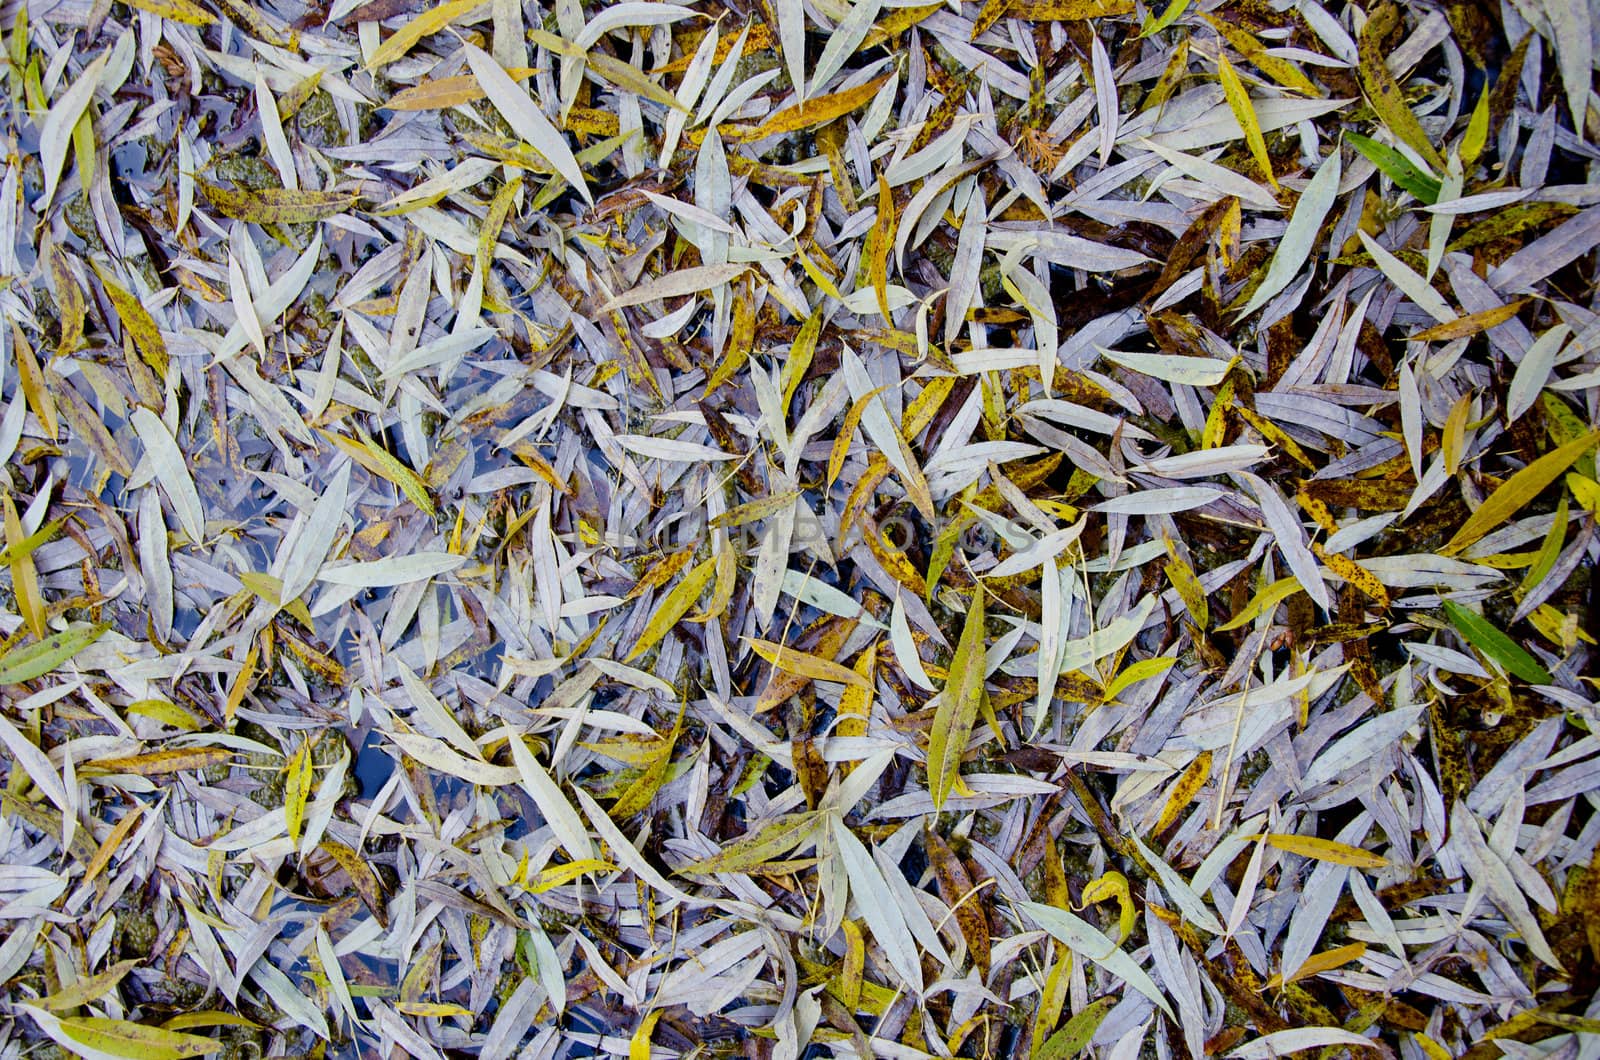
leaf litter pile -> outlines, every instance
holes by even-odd
[[[1600,98],[1592,91],[1600,8],[1578,0],[1412,5],[1306,0],[1105,0],[637,2],[7,0],[0,225],[4,559],[0,645],[0,1057],[696,1057],[1600,1057],[1600,753],[1595,668],[1600,348]]]

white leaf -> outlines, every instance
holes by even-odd
[[[736,279],[749,269],[748,263],[725,263],[698,266],[663,275],[616,296],[602,306],[598,312],[605,314],[617,309],[669,298],[679,297],[713,289]]]
[[[1097,347],[1102,356],[1132,371],[1171,383],[1195,386],[1214,386],[1222,382],[1231,366],[1230,362],[1215,359],[1192,357],[1176,357],[1165,354],[1155,354],[1124,352]]]
[[[1375,241],[1364,231],[1358,228],[1357,235],[1381,272],[1415,304],[1441,323],[1450,323],[1456,320],[1457,316],[1448,303],[1425,279]]]
[[[1515,422],[1534,404],[1545,385],[1570,332],[1570,328],[1564,324],[1558,324],[1545,333],[1530,347],[1520,363],[1506,395],[1506,415],[1508,422]]]
[[[1316,560],[1307,545],[1304,527],[1291,511],[1273,486],[1253,474],[1240,473],[1240,477],[1248,482],[1256,498],[1264,519],[1289,567],[1308,595],[1325,611],[1331,610],[1331,603]]]
[[[445,552],[419,552],[387,557],[373,561],[351,563],[335,567],[322,568],[317,579],[332,584],[363,589],[391,587],[411,582],[426,580],[457,569],[467,561],[467,557]]]
[[[1240,1046],[1227,1055],[1235,1060],[1263,1060],[1292,1055],[1298,1051],[1327,1046],[1348,1045],[1374,1048],[1374,1040],[1338,1028],[1324,1027],[1302,1027],[1271,1033]]]
[[[337,473],[325,492],[314,504],[297,540],[282,569],[280,602],[287,603],[299,598],[316,578],[319,569],[333,544],[345,513],[351,465],[347,462]]]
[[[1020,902],[1016,905],[1042,928],[1076,953],[1100,965],[1156,1004],[1170,1018],[1177,1020],[1166,999],[1149,975],[1125,952],[1120,949],[1107,937],[1091,925],[1070,913],[1051,906],[1033,902]]]
[[[858,0],[839,22],[830,36],[812,74],[809,91],[813,96],[822,89],[848,58],[855,54],[859,46],[875,23],[882,5],[882,0]]]
[[[172,503],[181,527],[192,543],[199,545],[205,538],[203,507],[185,458],[161,419],[147,407],[139,406],[131,414],[131,420],[152,463],[155,474]]]
[[[508,740],[522,785],[533,800],[547,824],[573,860],[578,861],[593,859],[596,855],[588,832],[581,818],[555,782],[534,757],[521,736],[512,734]]]
[[[805,91],[805,15],[802,0],[774,0],[777,17],[780,48],[791,83],[797,96],[803,98]]]
[[[1169,514],[1185,511],[1204,506],[1225,495],[1225,491],[1210,487],[1171,487],[1148,490],[1127,494],[1100,502],[1092,506],[1091,510],[1107,513],[1134,515]]]
[[[52,201],[72,138],[73,131],[92,98],[111,53],[108,49],[84,67],[77,80],[63,92],[46,116],[40,136],[38,151],[44,179],[44,190],[34,209],[42,215]]]
[[[562,135],[537,106],[524,88],[516,83],[494,59],[471,43],[464,43],[463,47],[471,70],[479,85],[516,134],[550,162],[554,169],[592,205],[593,199],[581,169]]]
[[[850,890],[876,940],[883,950],[890,964],[916,995],[920,996],[923,988],[921,966],[915,942],[899,906],[871,856],[861,842],[837,816],[831,821],[834,838],[849,879]]]
[[[1242,316],[1253,312],[1283,290],[1294,279],[1313,250],[1323,221],[1337,196],[1341,170],[1340,151],[1335,147],[1306,187],[1295,207],[1262,283],[1240,312]]]

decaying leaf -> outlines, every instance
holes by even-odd
[[[1378,1055],[1584,1056],[1600,921],[1595,710],[1600,339],[1592,5],[1084,0],[657,2],[335,0],[314,10],[217,0],[13,4],[1,27],[0,292],[0,516],[0,962],[6,1055],[214,1055],[973,1057]]]

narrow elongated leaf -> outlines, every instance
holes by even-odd
[[[1340,154],[1336,148],[1322,163],[1317,172],[1300,196],[1261,283],[1240,311],[1241,315],[1247,315],[1259,308],[1290,284],[1313,251],[1323,222],[1336,198],[1341,174]]]
[[[1218,64],[1218,76],[1226,99],[1245,134],[1246,142],[1263,176],[1275,189],[1277,185],[1261,128],[1250,96],[1226,56],[1219,53],[1217,58]]]
[[[1458,554],[1499,526],[1532,500],[1600,441],[1600,430],[1594,430],[1543,455],[1505,480],[1472,514],[1439,551],[1446,556]]]
[[[199,495],[182,453],[161,419],[148,409],[141,406],[133,411],[131,419],[154,467],[156,475],[172,503],[180,524],[192,543],[199,544],[205,539],[204,510]]]
[[[1523,648],[1480,615],[1456,602],[1447,600],[1443,605],[1444,612],[1465,640],[1506,671],[1528,682],[1538,684],[1550,684],[1554,681],[1548,670]]]
[[[92,624],[79,624],[40,640],[8,650],[0,659],[0,684],[11,684],[31,680],[51,672],[96,641],[111,626],[110,622]]]
[[[1171,1018],[1177,1019],[1165,997],[1148,974],[1124,951],[1091,925],[1068,912],[1035,902],[1019,902],[1017,907],[1042,928],[1077,954],[1100,965],[1146,997]]]
[[[851,894],[872,932],[874,938],[887,956],[890,965],[912,991],[920,997],[923,987],[922,971],[915,940],[887,883],[864,845],[836,816],[831,822],[833,838],[847,875]]]
[[[21,1005],[45,1033],[67,1049],[88,1049],[95,1055],[109,1055],[138,1060],[177,1060],[220,1052],[225,1046],[221,1040],[169,1030],[149,1025],[101,1017],[57,1017],[31,1005]]]
[[[936,809],[941,808],[953,792],[965,790],[960,778],[960,766],[984,695],[985,657],[984,590],[980,585],[974,593],[929,736],[928,761],[929,789]]]
[[[575,188],[586,201],[592,204],[593,198],[581,168],[562,135],[548,120],[523,87],[517,84],[493,58],[468,42],[464,48],[469,65],[481,88],[515,133],[545,158],[564,179]]]
[[[667,594],[662,598],[636,643],[624,661],[630,661],[653,648],[697,601],[715,573],[717,557],[713,556],[697,565]]]
[[[35,208],[41,212],[49,206],[57,188],[74,129],[90,103],[113,50],[108,48],[85,66],[78,77],[49,109],[40,134],[38,152],[43,171],[44,191]]]

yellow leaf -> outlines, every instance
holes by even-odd
[[[877,216],[868,234],[864,251],[868,276],[875,293],[879,311],[886,323],[893,325],[887,292],[889,255],[895,239],[897,228],[896,208],[891,187],[883,174],[878,175]]]
[[[1216,628],[1216,632],[1225,632],[1245,625],[1264,613],[1268,613],[1284,600],[1303,588],[1296,578],[1291,577],[1278,580],[1262,589],[1230,620]]]
[[[1317,558],[1334,573],[1357,588],[1381,607],[1388,608],[1390,599],[1386,588],[1376,576],[1350,558],[1339,553],[1327,553],[1320,543],[1313,542],[1311,548]]]
[[[711,520],[710,527],[714,529],[736,527],[763,520],[789,508],[800,495],[800,490],[792,490],[780,494],[759,498],[731,509]]]
[[[859,654],[852,668],[861,680],[857,683],[848,684],[842,695],[837,709],[838,721],[835,731],[840,737],[854,737],[865,736],[875,693],[874,683],[877,659],[877,642],[873,642]],[[851,767],[847,763],[846,772]]]
[[[1342,966],[1363,956],[1367,948],[1365,943],[1357,942],[1342,946],[1311,956],[1289,976],[1288,982],[1292,983]],[[1268,988],[1276,988],[1283,985],[1282,974],[1275,974],[1267,984]]]
[[[350,847],[332,840],[325,839],[318,844],[318,849],[329,855],[350,878],[363,902],[382,926],[387,927],[388,923],[387,911],[383,898],[381,883],[366,857]]]
[[[1550,527],[1532,560],[1522,581],[1522,588],[1518,588],[1517,596],[1524,596],[1540,583],[1562,555],[1562,545],[1566,540],[1566,516],[1568,509],[1564,495],[1555,508],[1555,519],[1550,520]]]
[[[85,308],[83,292],[69,266],[67,255],[57,246],[52,246],[49,256],[49,264],[60,323],[60,339],[57,348],[57,355],[64,355],[75,351],[82,343]]]
[[[528,889],[531,893],[539,894],[571,882],[581,876],[609,872],[617,868],[614,864],[597,859],[587,858],[543,869],[534,880],[529,882]]]
[[[1471,116],[1466,130],[1459,145],[1459,156],[1464,165],[1471,166],[1478,158],[1486,145],[1490,115],[1489,110],[1489,85],[1485,84]]]
[[[262,1025],[240,1015],[214,1010],[202,1010],[194,1012],[183,1013],[164,1021],[161,1026],[168,1030],[185,1030],[193,1027],[212,1026],[233,1026],[258,1029],[262,1029]]]
[[[299,190],[295,191],[276,188],[266,188],[251,190],[223,188],[205,181],[196,181],[197,187],[218,212],[230,218],[263,225],[309,223],[319,221],[347,211],[353,207],[359,196],[350,192]]]
[[[1106,686],[1101,697],[1104,702],[1109,703],[1115,701],[1122,691],[1142,681],[1149,679],[1167,671],[1176,663],[1176,659],[1169,657],[1156,657],[1137,661],[1122,669],[1113,681]]]
[[[954,389],[957,379],[953,376],[935,376],[927,381],[915,399],[906,407],[900,427],[901,437],[910,443],[930,424]]]
[[[245,656],[240,671],[231,687],[224,709],[225,724],[231,725],[237,710],[252,686],[259,652],[258,643],[252,642]]]
[[[1134,0],[1014,0],[1008,13],[1012,16],[1033,21],[1077,21],[1128,14],[1135,10]]]
[[[1499,526],[1537,496],[1600,440],[1600,430],[1593,430],[1540,457],[1505,480],[1462,525],[1439,553],[1448,556],[1459,553]]]
[[[1593,645],[1596,639],[1579,627],[1579,617],[1576,613],[1568,614],[1549,604],[1542,604],[1527,618],[1542,635],[1568,653],[1574,650],[1580,640]]]
[[[40,590],[37,571],[31,552],[22,547],[26,536],[10,492],[3,494],[4,510],[4,530],[7,549],[12,555],[9,565],[12,574],[13,590],[18,610],[37,639],[42,640],[48,635],[46,623],[47,609]]]
[[[797,333],[783,367],[780,383],[783,406],[786,410],[812,362],[822,327],[823,305],[820,300],[818,305],[807,318]]]
[[[1256,37],[1241,28],[1205,13],[1204,18],[1221,34],[1236,51],[1253,65],[1283,86],[1310,97],[1320,97],[1324,94],[1292,61],[1272,55]]]
[[[733,378],[746,363],[755,339],[755,308],[749,295],[746,291],[736,293],[734,297],[731,327],[723,359],[710,374],[703,398],[710,397],[719,388]]]
[[[226,748],[209,747],[195,747],[157,751],[139,755],[102,758],[83,763],[78,770],[83,775],[121,774],[144,776],[156,776],[206,768],[229,760],[234,752]]]
[[[1241,405],[1232,409],[1268,442],[1277,446],[1298,463],[1310,470],[1314,470],[1316,465],[1295,440],[1279,426],[1254,410]]]
[[[1081,894],[1081,902],[1075,907],[1080,910],[1111,897],[1119,904],[1119,941],[1129,937],[1135,922],[1135,913],[1128,881],[1121,872],[1109,871],[1086,885]]]
[[[843,423],[830,451],[827,482],[830,487],[837,479],[849,454],[853,438],[862,417],[873,399],[886,388],[887,384],[873,390],[854,403],[846,415]],[[841,526],[841,538],[848,527]]]
[[[207,27],[217,20],[212,14],[189,0],[128,0],[130,6],[149,12],[165,19],[199,27]]]
[[[492,263],[494,250],[505,221],[524,183],[520,175],[505,183],[495,194],[480,226],[476,255],[476,267],[486,276]],[[537,466],[544,463],[554,487],[567,493],[567,487],[559,482],[553,471],[537,452],[528,447],[529,453],[535,460],[529,462],[520,449],[517,454],[527,462],[534,463],[535,469],[545,473]]]
[[[1499,325],[1512,319],[1528,300],[1518,299],[1510,303],[1458,317],[1452,321],[1435,325],[1409,336],[1408,341],[1425,342],[1443,342],[1471,336]]]
[[[835,979],[837,993],[849,1013],[857,1012],[861,1003],[865,961],[865,937],[857,921],[846,919],[841,923],[846,941],[846,951],[839,975]]]
[[[965,788],[960,779],[960,766],[984,695],[985,655],[984,603],[986,590],[980,584],[975,589],[931,730],[927,757],[930,793],[936,810],[940,810],[953,792]]]
[[[973,23],[973,28],[968,40],[975,41],[998,21],[1007,14],[1014,0],[986,0]]]
[[[1419,1047],[1429,1060],[1452,1060],[1452,1054],[1443,1046],[1427,1035],[1420,1032],[1412,1034],[1412,1039]]]
[[[406,88],[396,93],[382,104],[384,108],[397,111],[415,111],[441,109],[462,105],[484,98],[485,94],[471,73],[453,76],[429,79],[417,85]]]
[[[1581,506],[1592,513],[1600,512],[1600,484],[1594,480],[1574,472],[1569,472],[1566,477],[1566,483],[1573,495]]]
[[[1278,187],[1258,119],[1248,93],[1224,54],[1218,53],[1218,75],[1226,100],[1244,132],[1249,149],[1266,179],[1274,189]]]
[[[196,1035],[185,1034],[127,1021],[96,1017],[60,1018],[58,1027],[68,1039],[94,1050],[136,1060],[176,1060],[180,1058],[200,1056],[219,1051],[224,1047],[221,1041]]]
[[[445,1018],[459,1016],[474,1016],[472,1011],[460,1005],[448,1003],[413,1001],[403,1001],[395,1003],[395,1009],[405,1015],[427,1018]]]
[[[1155,835],[1160,835],[1175,823],[1181,814],[1200,792],[1209,778],[1213,755],[1212,751],[1201,751],[1175,782],[1153,830]]]
[[[430,517],[436,516],[438,511],[422,478],[408,466],[363,434],[358,442],[325,430],[321,430],[322,434],[369,471],[395,484],[422,511]]]
[[[1264,836],[1268,845],[1287,852],[1354,868],[1379,869],[1388,866],[1387,859],[1351,845],[1318,837],[1274,833]]]
[[[632,1037],[629,1046],[629,1060],[650,1060],[651,1038],[654,1028],[662,1015],[663,1009],[655,1009],[646,1015]]]
[[[630,661],[653,648],[687,612],[699,597],[715,573],[716,557],[712,556],[692,570],[660,601],[637,642],[624,661]]]
[[[759,125],[728,138],[735,142],[753,142],[778,134],[794,132],[833,121],[855,110],[873,98],[881,87],[895,74],[891,72],[883,74],[864,84],[836,93],[804,100],[797,105],[774,113]]]
[[[298,844],[301,826],[303,822],[306,806],[310,793],[315,764],[311,756],[309,742],[302,742],[287,762],[283,807],[288,835],[292,843]]]
[[[67,1010],[90,1003],[115,988],[128,972],[143,962],[139,959],[131,959],[118,962],[105,970],[41,999],[39,1003],[46,1008],[54,1010]]]
[[[819,824],[823,823],[821,814],[816,811],[807,811],[776,818],[760,828],[723,845],[718,854],[683,866],[682,873],[699,875],[726,872],[749,872],[795,848],[812,837]]]
[[[658,740],[650,759],[642,773],[619,797],[609,811],[614,818],[625,818],[646,810],[666,779],[667,771],[676,742],[682,730],[683,712],[681,708],[672,732],[664,739]]]
[[[122,817],[112,829],[109,835],[95,852],[84,871],[81,887],[92,883],[108,865],[122,843],[143,817],[144,807],[136,803],[133,809]]]
[[[825,681],[860,686],[865,683],[863,678],[853,670],[839,663],[764,640],[753,638],[746,638],[755,653],[779,670],[815,681]]]
[[[1399,140],[1410,147],[1438,172],[1445,170],[1444,160],[1431,142],[1415,115],[1405,101],[1403,93],[1388,69],[1383,41],[1400,22],[1401,14],[1395,4],[1386,1],[1369,16],[1358,43],[1360,80],[1369,102],[1382,121]]]
[[[1204,591],[1192,567],[1179,556],[1172,541],[1168,538],[1165,542],[1169,556],[1165,571],[1195,626],[1203,631],[1209,623],[1209,609]]]
[[[724,547],[716,553],[716,567],[712,593],[705,607],[690,617],[691,621],[701,622],[708,621],[721,616],[727,609],[737,585],[737,558],[732,547]]]
[[[21,387],[28,403],[43,427],[49,440],[56,441],[59,431],[59,423],[56,405],[50,388],[45,386],[44,377],[33,350],[17,322],[12,319],[13,348]]]
[[[457,19],[467,14],[481,5],[480,0],[452,0],[419,15],[391,35],[374,50],[367,63],[368,70],[373,70],[402,57],[421,39],[440,31]]]

